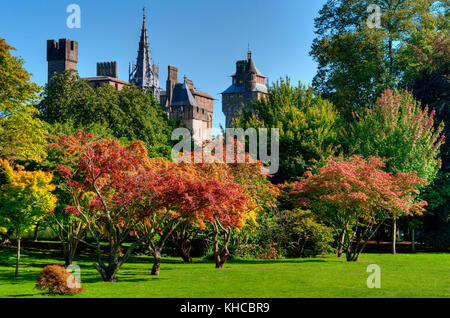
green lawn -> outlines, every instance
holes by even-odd
[[[92,261],[85,258],[74,262],[81,266],[81,279],[86,292],[72,297],[182,297],[186,298],[209,297],[229,298],[248,297],[268,297],[272,298],[287,297],[443,297],[450,297],[450,254],[441,253],[423,254],[364,254],[358,263],[348,263],[333,256],[322,258],[275,260],[271,261],[255,260],[236,260],[228,262],[223,270],[216,270],[213,263],[199,259],[196,264],[184,264],[174,258],[165,258],[161,268],[160,277],[150,277],[151,261],[150,257],[135,257],[120,270],[117,283],[102,283],[99,275],[92,266]],[[14,280],[14,249],[0,248],[0,297],[49,297],[34,288],[36,276],[46,264],[62,264],[57,254],[35,251],[24,251],[20,271],[20,278]],[[369,289],[366,285],[367,276],[366,269],[369,264],[378,264],[381,268],[381,289]]]

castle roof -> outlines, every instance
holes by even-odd
[[[205,92],[195,89],[191,90],[191,91],[193,95],[197,95],[213,100],[215,99],[209,94]]]
[[[266,76],[264,76],[254,64],[253,62],[252,62],[254,70],[257,76],[263,77],[266,78]],[[235,73],[231,75],[229,76],[236,76],[237,74]],[[248,60],[244,60],[242,61],[246,61]]]
[[[94,76],[96,77],[91,77],[81,78],[88,81],[106,81],[111,82],[118,83],[130,86],[130,83],[113,77],[107,76]]]
[[[220,94],[242,93],[246,92],[245,86],[241,85],[231,85],[224,91]],[[264,84],[256,83],[256,87],[251,91],[256,92],[261,92],[266,94],[268,93],[268,89],[267,88]]]
[[[190,89],[189,89],[185,79],[184,83],[178,83],[174,86],[172,99],[171,106],[190,106],[199,107],[198,103],[197,102],[193,96]]]

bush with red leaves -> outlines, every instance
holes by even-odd
[[[47,293],[51,294],[70,295],[74,295],[83,292],[84,290],[81,286],[77,286],[75,277],[67,271],[64,267],[57,265],[46,265],[39,275],[37,279],[36,287],[41,290]]]

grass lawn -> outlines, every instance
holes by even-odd
[[[74,297],[174,297],[191,298],[208,297],[231,298],[247,297],[276,298],[285,297],[289,298],[310,297],[450,297],[450,254],[440,253],[424,254],[426,253],[393,255],[387,254],[363,254],[360,261],[356,263],[348,263],[333,256],[323,258],[272,260],[236,260],[227,262],[223,270],[214,269],[214,264],[205,260],[197,259],[197,264],[184,264],[175,258],[165,258],[161,267],[161,275],[157,277],[150,277],[151,257],[134,257],[119,270],[118,283],[104,283],[92,265],[93,261],[83,257],[75,261],[81,268],[81,279],[85,292]],[[34,288],[36,278],[40,270],[47,264],[63,264],[59,255],[43,251],[33,251],[27,250],[23,252],[19,279],[13,279],[14,270],[15,250],[10,248],[0,248],[0,297],[49,297]],[[378,264],[381,269],[381,289],[369,289],[366,285],[366,280],[370,273],[366,273],[366,269],[369,264]]]

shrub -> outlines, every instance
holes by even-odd
[[[333,234],[332,229],[318,222],[318,221],[311,211],[307,210],[303,210],[298,208],[299,209],[280,211],[278,218],[279,227],[277,240],[285,251],[287,256],[304,257],[308,255],[316,256],[322,254],[326,254],[332,250],[331,245],[333,238]]]
[[[278,244],[274,243],[273,242],[272,247],[270,247],[267,251],[263,253],[258,256],[259,259],[263,259],[267,260],[272,259],[277,259],[279,256],[277,249],[274,247]]]
[[[67,271],[64,267],[57,265],[46,265],[39,275],[37,279],[36,287],[41,290],[47,293],[51,294],[70,295],[74,295],[83,292],[84,290],[81,286],[77,286],[76,281],[74,276]]]

